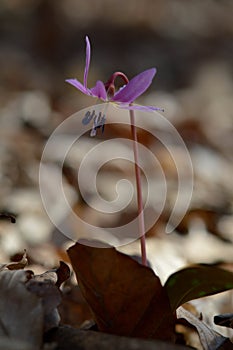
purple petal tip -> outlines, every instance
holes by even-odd
[[[154,77],[156,73],[156,69],[155,68],[151,68],[142,72],[131,79],[128,84],[116,93],[112,99],[114,101],[126,103],[132,103],[134,100],[145,92],[151,84]]]

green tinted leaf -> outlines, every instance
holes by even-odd
[[[188,301],[222,292],[233,288],[233,273],[222,269],[206,265],[195,265],[195,266],[182,269],[171,275],[166,282],[164,286],[167,292],[170,302],[172,310],[175,311],[179,306]]]

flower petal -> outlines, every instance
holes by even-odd
[[[128,84],[117,92],[114,96],[113,95],[112,101],[116,101],[126,103],[130,103],[134,101],[137,97],[144,93],[144,92],[151,84],[153,78],[156,73],[156,69],[155,68],[151,68],[139,74],[130,80]]]
[[[123,103],[121,103],[117,105],[119,106],[119,107],[123,109],[132,110],[139,110],[151,112],[158,111],[164,111],[164,109],[162,108],[157,107],[153,106],[148,106],[136,105],[132,104],[134,105],[127,105]]]
[[[90,89],[89,89],[86,87],[76,79],[69,79],[65,80],[65,81],[72,85],[83,93],[87,95],[91,95]]]
[[[107,95],[105,87],[103,82],[101,81],[97,81],[95,86],[94,87],[90,89],[92,96],[98,97],[99,98],[105,101],[107,100]]]
[[[91,50],[90,46],[90,42],[88,36],[86,36],[86,61],[84,73],[84,87],[87,88],[87,81],[89,69],[90,63]]]

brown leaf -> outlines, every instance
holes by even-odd
[[[78,243],[68,249],[68,254],[71,260],[72,265],[76,273],[80,288],[83,294],[94,314],[94,317],[100,331],[121,335],[135,336],[145,338],[156,338],[170,340],[173,338],[174,326],[174,318],[170,308],[169,301],[165,291],[162,286],[159,279],[150,268],[143,266],[128,256],[121,253],[112,248],[97,248],[84,245]]]
[[[60,265],[56,270],[57,276],[57,280],[56,284],[59,288],[60,286],[60,285],[70,277],[70,270],[67,264],[62,261],[60,261]]]

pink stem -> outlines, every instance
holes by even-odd
[[[129,114],[130,112],[131,132],[133,140],[133,149],[134,153],[135,171],[136,180],[137,194],[138,212],[139,224],[139,229],[141,248],[141,252],[142,264],[147,267],[146,249],[145,228],[143,209],[142,189],[141,178],[141,171],[138,163],[139,161],[139,154],[137,140],[137,133],[135,123],[135,118],[134,111],[130,109]]]

